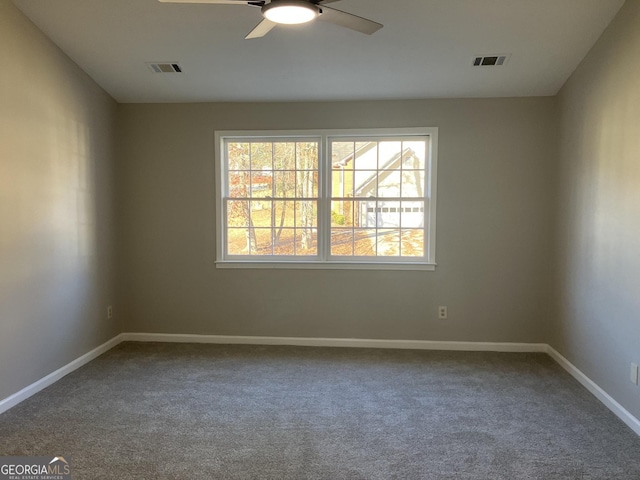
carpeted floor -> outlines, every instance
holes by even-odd
[[[473,479],[483,480],[572,479],[589,480],[640,479],[640,439],[545,354],[477,353],[325,348],[124,343],[0,416],[0,455],[61,455],[71,462],[74,479]]]

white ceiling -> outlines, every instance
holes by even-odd
[[[262,19],[258,8],[246,6],[160,3],[156,0],[13,0],[17,6],[95,80],[119,102],[271,101],[464,97],[543,96],[556,94],[625,1],[619,0],[343,0],[330,6],[383,23],[385,28],[370,36],[322,22],[292,27],[278,27],[262,39],[244,40],[244,36]],[[507,66],[492,68],[471,66],[474,55],[512,53]],[[153,74],[144,62],[180,61],[184,74]]]

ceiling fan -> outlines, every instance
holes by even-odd
[[[331,3],[339,0],[272,0],[268,2],[264,0],[159,0],[160,2],[173,3],[199,3],[233,5],[244,5],[260,7],[264,19],[244,38],[249,39],[263,37],[277,25],[282,24],[286,25],[307,23],[315,19],[331,23],[370,35],[382,28],[382,24],[345,12],[325,6],[326,3]]]

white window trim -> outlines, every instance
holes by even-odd
[[[216,259],[215,263],[217,268],[236,268],[331,269],[398,270],[423,270],[434,271],[437,265],[435,259],[436,241],[438,127],[415,127],[413,128],[302,130],[219,131],[215,131],[215,192],[216,214],[215,222],[216,236]],[[226,217],[223,203],[226,173],[223,167],[225,154],[224,149],[224,139],[236,137],[243,140],[273,137],[297,139],[313,137],[320,138],[319,153],[319,192],[324,193],[318,197],[318,230],[328,231],[330,227],[330,216],[322,213],[328,209],[331,195],[330,188],[331,162],[323,161],[330,139],[337,137],[376,137],[403,136],[430,136],[426,170],[429,180],[426,185],[425,198],[429,205],[428,227],[425,227],[425,236],[427,259],[408,257],[401,257],[403,261],[398,261],[397,257],[360,257],[356,260],[352,257],[341,258],[329,257],[327,239],[318,235],[318,257],[301,256],[297,257],[278,256],[276,261],[273,256],[263,260],[254,257],[246,260],[225,258],[226,228],[223,221]]]

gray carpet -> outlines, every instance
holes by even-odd
[[[72,464],[74,480],[91,479],[477,479],[485,480],[566,479],[640,479],[640,439],[545,354],[475,353],[323,348],[124,343],[0,416],[0,455],[63,455]]]

